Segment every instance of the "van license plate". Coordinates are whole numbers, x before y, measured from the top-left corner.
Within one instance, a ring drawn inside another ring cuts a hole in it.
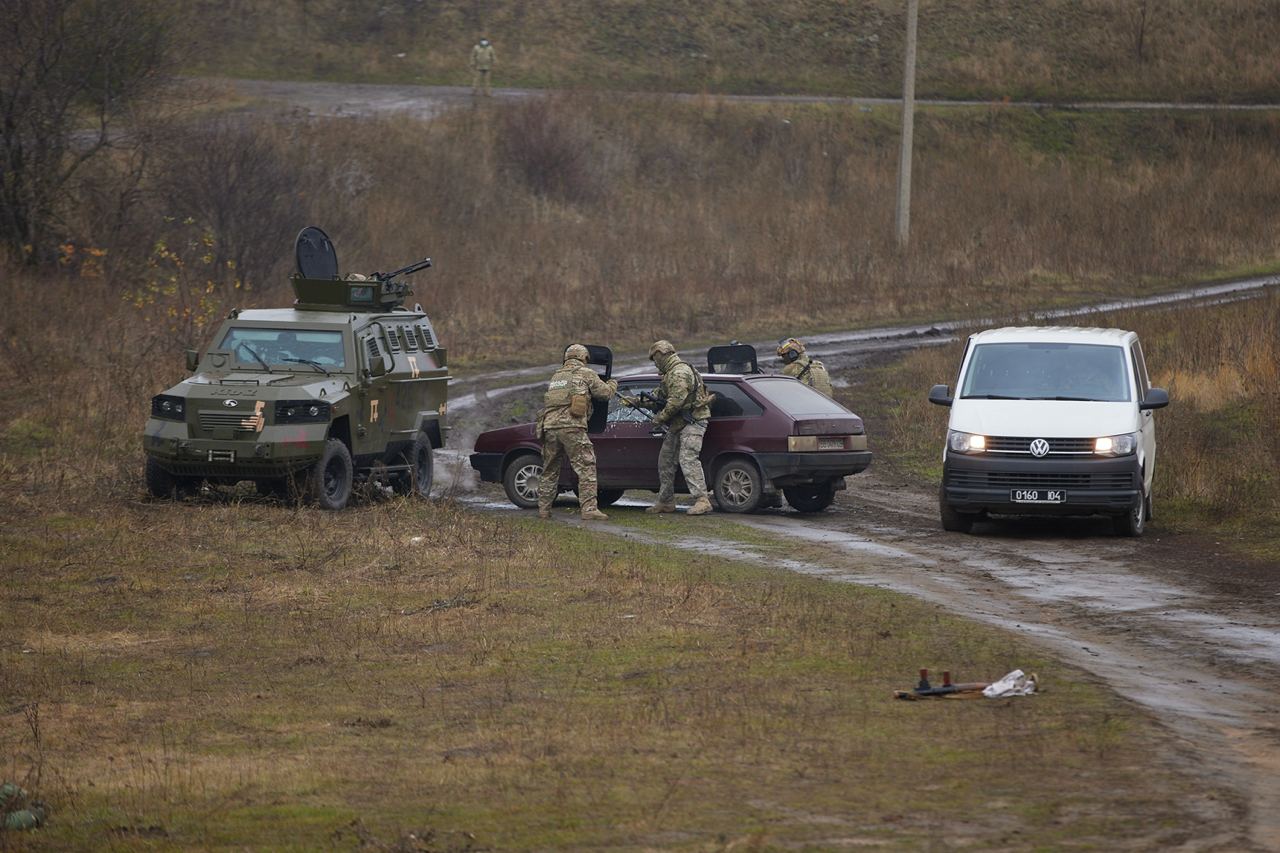
[[[1066,490],[1038,489],[1020,489],[1011,491],[1011,502],[1019,503],[1057,504],[1066,502]]]

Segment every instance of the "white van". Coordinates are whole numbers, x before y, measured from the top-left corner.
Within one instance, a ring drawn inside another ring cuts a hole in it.
[[[929,402],[951,407],[940,496],[941,525],[948,531],[968,532],[975,521],[989,513],[1013,515],[1111,515],[1118,535],[1141,536],[1152,510],[1151,494],[1156,454],[1153,411],[1170,403],[1167,391],[1151,387],[1137,334],[1119,329],[1046,327],[1012,327],[981,332],[968,338],[953,396],[945,384],[932,387]]]

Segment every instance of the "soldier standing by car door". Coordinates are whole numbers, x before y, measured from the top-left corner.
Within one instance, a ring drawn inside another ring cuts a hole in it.
[[[563,459],[567,458],[578,479],[578,489],[582,519],[587,520],[607,520],[608,516],[599,510],[597,500],[597,480],[595,451],[587,432],[588,421],[592,407],[591,399],[607,400],[617,392],[617,380],[604,381],[586,364],[589,356],[585,345],[573,344],[565,350],[563,366],[553,374],[544,397],[544,407],[538,419],[536,431],[543,444],[543,465],[538,494],[539,518],[548,518],[559,488],[558,481]]]
[[[492,45],[487,38],[482,38],[473,48],[470,59],[470,64],[473,74],[473,96],[479,95],[483,89],[483,94],[487,97],[491,96],[491,72],[496,62],[496,53]]]
[[[649,356],[663,376],[657,397],[665,402],[654,418],[655,424],[668,427],[659,455],[659,490],[657,501],[645,512],[662,513],[675,512],[674,493],[676,467],[678,463],[695,503],[686,511],[690,515],[706,514],[712,510],[706,486],[700,455],[710,412],[711,397],[701,377],[693,367],[679,358],[672,343],[660,339],[650,347]]]
[[[797,379],[829,397],[834,398],[833,388],[829,374],[822,362],[812,358],[806,354],[804,344],[796,338],[788,338],[779,342],[777,354],[784,364],[783,374]]]

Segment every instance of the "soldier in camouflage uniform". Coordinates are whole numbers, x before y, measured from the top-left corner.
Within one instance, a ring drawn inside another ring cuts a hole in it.
[[[783,374],[798,379],[805,384],[833,399],[834,393],[829,374],[822,362],[807,356],[803,342],[793,338],[788,338],[779,343],[777,354],[784,364]]]
[[[702,466],[699,458],[710,413],[711,397],[696,369],[679,358],[671,342],[660,340],[651,345],[649,355],[663,376],[657,396],[664,404],[653,420],[667,428],[659,456],[660,487],[656,503],[645,511],[651,513],[675,512],[674,494],[675,474],[678,463],[695,503],[687,511],[690,516],[712,512]]]
[[[487,38],[482,38],[473,48],[470,59],[470,64],[473,74],[473,96],[481,94],[482,89],[485,96],[491,96],[490,78],[492,69],[496,62],[496,52]]]
[[[599,511],[597,500],[597,478],[594,448],[587,433],[588,421],[592,407],[591,400],[608,400],[617,390],[617,380],[604,381],[587,365],[588,353],[584,346],[574,343],[565,350],[563,366],[553,374],[544,398],[544,407],[538,419],[537,432],[543,443],[543,472],[539,485],[539,518],[549,518],[552,505],[558,492],[558,479],[563,460],[566,456],[578,479],[578,489],[582,519],[607,520],[608,516]]]

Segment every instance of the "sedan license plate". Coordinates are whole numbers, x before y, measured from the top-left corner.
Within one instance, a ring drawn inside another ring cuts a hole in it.
[[[841,450],[845,449],[845,438],[822,438],[820,437],[818,441],[818,451]]]
[[[1056,504],[1065,503],[1066,499],[1066,491],[1058,489],[1016,489],[1011,491],[1011,502],[1018,503]]]

